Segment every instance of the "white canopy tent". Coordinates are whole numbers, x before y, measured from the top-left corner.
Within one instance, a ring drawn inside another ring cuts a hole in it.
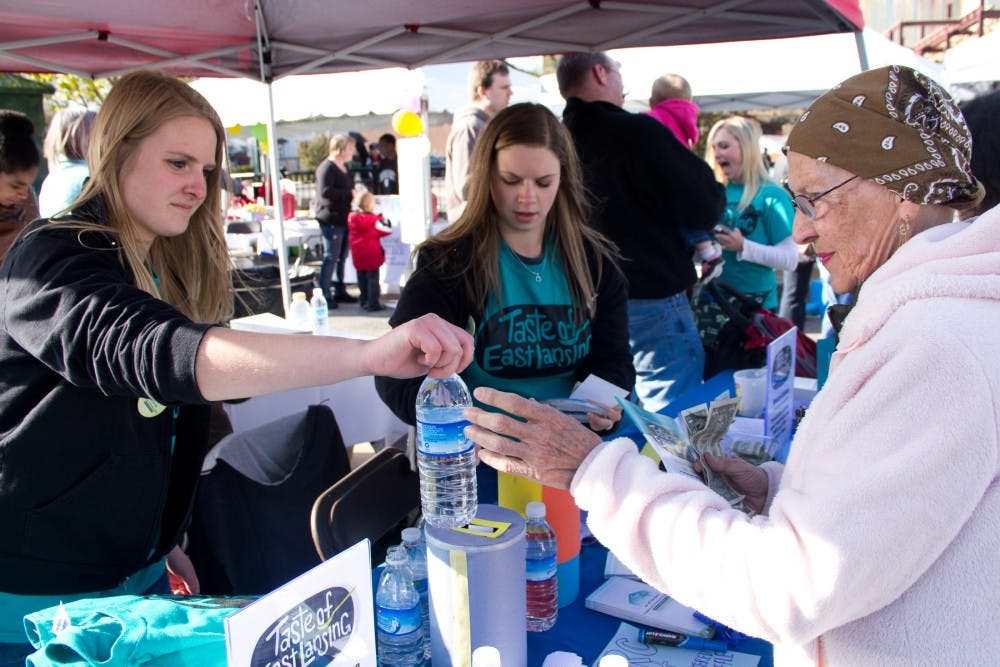
[[[943,62],[948,82],[953,85],[986,82],[1000,82],[1000,29],[976,39],[971,39],[948,50],[945,54]]]
[[[808,35],[858,31],[863,24],[858,0],[499,0],[480,4],[465,0],[369,0],[353,3],[332,3],[319,0],[72,0],[5,0],[0,7],[0,71],[65,72],[98,78],[118,75],[141,67],[160,68],[179,75],[241,77],[259,80],[268,88],[269,145],[275,146],[273,81],[295,74],[400,67],[548,53]],[[288,280],[284,247],[278,247],[284,302],[288,301]],[[272,192],[279,192],[276,150],[271,152]]]
[[[630,109],[647,109],[651,83],[667,71],[681,74],[691,83],[695,102],[706,112],[744,111],[750,109],[781,109],[806,107],[819,95],[841,81],[861,71],[893,64],[907,65],[944,83],[944,68],[939,64],[917,55],[911,50],[895,43],[876,31],[864,28],[860,43],[855,34],[834,34],[778,39],[616,50],[611,54],[620,61]],[[553,76],[545,79],[545,103],[561,107]]]

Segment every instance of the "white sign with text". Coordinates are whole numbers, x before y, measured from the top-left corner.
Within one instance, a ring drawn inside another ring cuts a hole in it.
[[[324,562],[230,616],[224,620],[228,667],[278,667],[315,664],[376,667],[376,651],[370,555],[370,542],[366,539]]]

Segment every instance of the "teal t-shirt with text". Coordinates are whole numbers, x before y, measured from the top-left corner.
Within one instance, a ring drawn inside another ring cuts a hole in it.
[[[727,205],[722,224],[740,230],[745,238],[764,245],[776,245],[791,235],[794,210],[790,198],[782,188],[774,183],[766,182],[759,189],[748,206],[740,211],[736,207],[742,197],[744,188],[743,184],[730,183],[725,188]],[[763,305],[771,310],[778,306],[776,275],[773,268],[750,262],[738,260],[736,251],[723,250],[724,263],[721,280],[745,293],[764,293],[768,295]]]
[[[592,334],[590,318],[586,317],[578,324],[574,323],[575,311],[558,254],[551,244],[547,242],[542,262],[533,264],[518,259],[506,244],[501,243],[499,259],[500,295],[491,294],[475,333],[475,352],[473,361],[461,375],[471,390],[479,386],[487,386],[541,400],[569,396],[575,382],[573,375],[575,369],[589,354]]]

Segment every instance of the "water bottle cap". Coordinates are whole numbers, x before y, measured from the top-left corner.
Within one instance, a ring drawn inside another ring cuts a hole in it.
[[[628,667],[628,661],[626,657],[618,654],[609,653],[600,659],[599,667]]]
[[[403,542],[412,544],[421,541],[421,532],[419,528],[413,527],[403,528],[401,535]]]
[[[317,295],[321,295],[324,293],[323,292],[322,288],[316,287],[314,287],[312,291],[313,296]]]
[[[543,519],[546,515],[546,507],[544,503],[539,501],[532,501],[527,504],[525,512],[528,519]]]
[[[498,649],[492,646],[480,646],[473,651],[472,658],[473,667],[501,667],[501,655]]]
[[[298,300],[305,300],[306,298],[306,293],[304,292],[294,292],[292,295],[292,299],[293,301]]]
[[[390,566],[396,566],[409,562],[404,548],[400,545],[396,545],[388,548],[386,558],[386,564]]]

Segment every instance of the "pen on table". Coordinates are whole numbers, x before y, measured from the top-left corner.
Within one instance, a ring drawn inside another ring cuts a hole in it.
[[[704,650],[724,652],[728,651],[728,645],[723,642],[715,641],[668,631],[657,631],[640,629],[639,636],[640,643],[663,645],[695,650]]]

